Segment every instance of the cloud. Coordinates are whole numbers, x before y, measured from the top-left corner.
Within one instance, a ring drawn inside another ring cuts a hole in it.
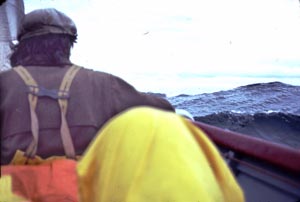
[[[300,9],[298,0],[254,0],[250,1],[242,0],[216,0],[212,1],[202,0],[154,0],[150,1],[136,0],[121,1],[113,0],[108,1],[88,0],[73,0],[73,2],[53,0],[26,0],[25,8],[32,9],[39,7],[56,7],[72,17],[78,26],[79,38],[72,53],[72,60],[82,65],[104,71],[115,73],[121,76],[130,74],[158,72],[162,73],[175,72],[192,73],[206,75],[257,75],[290,76],[299,74],[300,62]]]

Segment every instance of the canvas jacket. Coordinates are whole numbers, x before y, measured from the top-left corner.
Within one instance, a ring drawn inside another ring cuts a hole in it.
[[[107,73],[81,68],[74,79],[70,91],[70,97],[68,103],[67,119],[75,148],[77,154],[81,155],[99,130],[109,119],[123,111],[132,107],[145,105],[167,110],[174,110],[170,103],[164,99],[139,92],[129,84],[120,78]],[[17,149],[25,151],[32,139],[30,120],[31,122],[27,93],[27,88],[23,81],[15,71],[9,70],[0,74],[0,90],[1,142],[1,164],[8,164],[12,158]],[[39,138],[37,154],[44,158],[55,155],[64,155],[64,150],[62,144],[60,133],[60,110],[57,101],[47,97],[39,97],[36,110],[39,121]],[[45,67],[31,66],[26,68],[39,85],[49,89],[58,89],[65,73],[68,67]]]

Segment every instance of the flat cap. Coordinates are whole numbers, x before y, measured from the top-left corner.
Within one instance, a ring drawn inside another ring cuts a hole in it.
[[[75,23],[72,21],[73,20],[63,13],[53,8],[48,8],[46,9],[41,9],[35,10],[25,15],[21,26],[20,32],[18,36],[18,40],[20,41],[24,39],[36,36],[48,34],[67,34],[72,36],[77,37],[77,29]]]

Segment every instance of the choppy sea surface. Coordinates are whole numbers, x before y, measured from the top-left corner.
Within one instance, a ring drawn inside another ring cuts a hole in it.
[[[196,120],[223,128],[264,139],[273,142],[300,149],[300,87],[279,82],[271,82],[267,83],[259,83],[242,86],[229,90],[193,95],[187,95],[183,94],[171,97],[166,97],[173,105],[175,108],[184,109],[190,112]]]

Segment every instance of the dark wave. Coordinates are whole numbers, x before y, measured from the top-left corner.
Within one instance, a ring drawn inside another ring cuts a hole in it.
[[[195,117],[195,120],[219,127],[225,129],[264,139],[270,141],[278,143],[283,144],[296,148],[300,149],[300,116],[291,114],[279,113],[263,113],[247,114],[243,114],[228,112],[221,112],[199,117]]]
[[[300,86],[295,86],[286,84],[279,82],[272,82],[268,83],[260,83],[243,86],[230,90],[211,93],[207,93],[196,95],[191,95],[189,96],[183,95],[167,98],[176,108],[184,109],[190,112],[195,116],[202,116],[225,111],[232,111],[236,112],[253,114],[263,112],[271,112],[269,111],[288,113],[300,115]]]

